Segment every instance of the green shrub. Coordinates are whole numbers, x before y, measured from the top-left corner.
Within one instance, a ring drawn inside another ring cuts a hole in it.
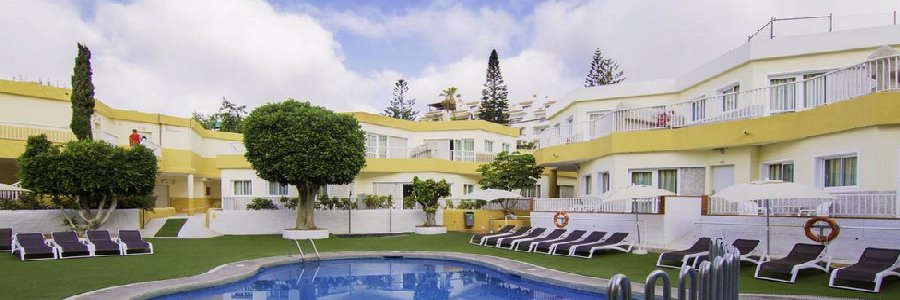
[[[279,208],[275,204],[271,199],[261,198],[254,198],[251,202],[247,204],[246,208],[250,210],[274,210]]]
[[[459,209],[480,209],[484,207],[487,203],[487,201],[483,200],[474,200],[476,201],[468,200],[462,200],[458,206],[456,207]]]
[[[17,200],[7,199],[0,199],[0,210],[34,210],[50,209],[54,208],[43,201],[39,197],[32,193],[22,193]]]
[[[389,208],[393,206],[392,196],[390,195],[383,196],[375,195],[367,195],[364,200],[366,207],[370,209]]]
[[[280,197],[279,201],[285,208],[290,209],[296,209],[298,206],[299,202],[299,198]]]
[[[454,206],[452,201],[446,198],[444,208],[447,209],[454,209]],[[461,206],[460,208],[462,208]]]
[[[415,207],[416,202],[415,198],[410,195],[403,198],[403,208],[406,209],[411,209]]]

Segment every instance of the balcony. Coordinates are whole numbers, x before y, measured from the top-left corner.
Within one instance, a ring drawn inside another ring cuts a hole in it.
[[[417,147],[366,147],[366,158],[408,159],[440,159],[454,161],[468,162],[487,163],[493,162],[496,154],[478,152],[470,150],[460,150],[438,149],[430,148],[423,146]]]
[[[894,55],[875,59],[799,81],[785,83],[744,91],[688,100],[672,104],[635,107],[620,107],[594,120],[548,128],[541,132],[539,148],[588,141],[619,132],[643,131],[669,129],[724,122],[760,118],[777,114],[808,110],[872,93],[900,90],[900,56]]]

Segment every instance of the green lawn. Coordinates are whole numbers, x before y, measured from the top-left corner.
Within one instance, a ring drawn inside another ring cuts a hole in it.
[[[155,235],[155,237],[177,237],[179,232],[184,225],[188,220],[185,218],[177,218],[175,219],[167,219],[166,221],[160,229]]]
[[[155,255],[102,257],[46,261],[20,261],[11,255],[0,258],[0,269],[3,275],[0,284],[3,299],[55,299],[109,286],[200,274],[224,263],[269,256],[288,254],[292,249],[292,244],[276,235],[259,236],[226,236],[208,239],[150,239],[156,251]],[[647,274],[655,268],[656,255],[607,254],[588,260],[584,259],[525,253],[468,245],[469,234],[449,233],[445,235],[427,236],[414,235],[398,237],[368,238],[331,238],[317,242],[320,251],[373,250],[428,250],[451,251],[491,255],[519,260],[555,269],[591,276],[608,278],[615,273],[625,273],[634,281],[643,282]],[[900,299],[900,280],[888,280],[880,294],[874,294],[827,288],[827,275],[821,272],[801,275],[796,284],[777,283],[753,279],[751,265],[745,265],[741,284],[743,293],[805,294],[874,299]],[[667,269],[668,273],[677,281],[677,270]]]

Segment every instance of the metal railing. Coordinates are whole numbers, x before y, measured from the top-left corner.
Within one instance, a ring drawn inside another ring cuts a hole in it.
[[[563,144],[587,141],[618,132],[638,131],[675,128],[721,122],[758,118],[780,113],[807,110],[872,93],[900,90],[900,55],[874,59],[798,81],[785,83],[749,90],[722,94],[665,105],[655,105],[615,110],[593,120],[550,127],[540,133],[540,148]]]
[[[385,210],[389,209],[400,210],[408,209],[413,210],[420,210],[421,206],[417,204],[411,208],[402,208],[402,200],[392,199],[392,207],[385,207],[373,208],[367,207],[364,198],[335,198],[342,202],[336,203],[317,200],[317,210]],[[248,210],[247,205],[251,203],[255,199],[259,198],[271,201],[275,205],[275,209],[280,210],[288,210],[295,209],[287,207],[287,203],[280,201],[283,199],[296,199],[296,196],[289,196],[233,196],[223,197],[221,204],[223,210]]]
[[[484,205],[479,208],[469,208],[462,204],[467,203],[474,203],[478,200],[447,199],[439,199],[439,205],[445,209],[470,209],[493,210],[503,210],[505,205],[511,210],[530,210],[532,209],[531,205],[532,201],[531,199],[514,199],[491,201],[484,201]],[[501,203],[500,201],[503,201],[507,203]]]
[[[869,20],[869,26],[888,25],[897,25],[897,11],[892,11],[888,13],[873,14],[853,15],[840,15],[836,16],[830,13],[828,15],[816,16],[794,17],[781,18],[771,17],[769,21],[755,32],[747,37],[748,43],[755,38],[762,38],[773,39],[777,37],[775,28],[778,22],[785,23],[792,21],[827,20],[827,32],[832,32],[835,28],[835,16],[839,19],[844,19],[845,23],[853,23],[846,20],[860,17]],[[825,23],[817,24],[810,22],[801,22],[808,29],[812,26],[815,30],[825,32]],[[847,28],[847,26],[842,26],[845,28],[838,28],[838,30]],[[874,22],[871,22],[872,19],[878,19]],[[808,33],[809,29],[804,31]]]
[[[57,143],[64,143],[77,139],[69,127],[57,127],[40,125],[5,122],[0,122],[0,139],[26,141],[28,137],[42,134],[46,134],[49,141]]]
[[[488,163],[493,161],[496,155],[492,153],[486,153],[467,150],[460,150],[438,149],[422,146],[417,147],[366,147],[366,158],[381,158],[404,159],[434,158],[455,161],[471,162]]]
[[[574,212],[609,213],[635,213],[656,214],[660,213],[661,202],[659,198],[647,198],[609,201],[605,201],[601,198],[593,197],[585,197],[581,198],[535,198],[533,211],[553,212],[557,211]]]
[[[768,214],[776,216],[813,216],[817,215],[839,217],[872,217],[887,218],[900,217],[900,208],[896,192],[884,192],[882,193],[857,193],[835,194],[835,199],[769,199]],[[708,215],[748,215],[753,216],[766,214],[766,208],[764,200],[746,202],[742,203],[732,202],[725,199],[713,197],[709,199],[708,210]]]
[[[114,135],[107,132],[98,130],[94,130],[93,132],[92,130],[93,139],[95,140],[99,140],[104,141],[110,144],[115,146],[118,145],[118,137]]]
[[[737,248],[726,244],[721,240],[710,241],[709,250],[709,260],[701,263],[698,270],[694,270],[690,265],[681,269],[677,290],[678,299],[687,300],[739,300],[740,286],[740,252]],[[668,274],[660,270],[655,270],[647,276],[644,286],[643,300],[655,299],[672,300],[671,284]],[[610,280],[607,287],[607,296],[609,300],[625,299],[629,300],[633,299],[631,282],[625,274],[616,274]],[[656,297],[656,288],[658,280],[662,280],[662,297]]]

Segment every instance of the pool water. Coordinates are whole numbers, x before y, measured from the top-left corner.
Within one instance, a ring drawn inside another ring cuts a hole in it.
[[[605,295],[584,292],[528,280],[488,268],[460,262],[422,259],[387,258],[375,259],[330,260],[285,265],[263,269],[255,276],[235,283],[159,297],[154,299],[366,299],[476,299],[480,300],[499,299],[606,299]]]

